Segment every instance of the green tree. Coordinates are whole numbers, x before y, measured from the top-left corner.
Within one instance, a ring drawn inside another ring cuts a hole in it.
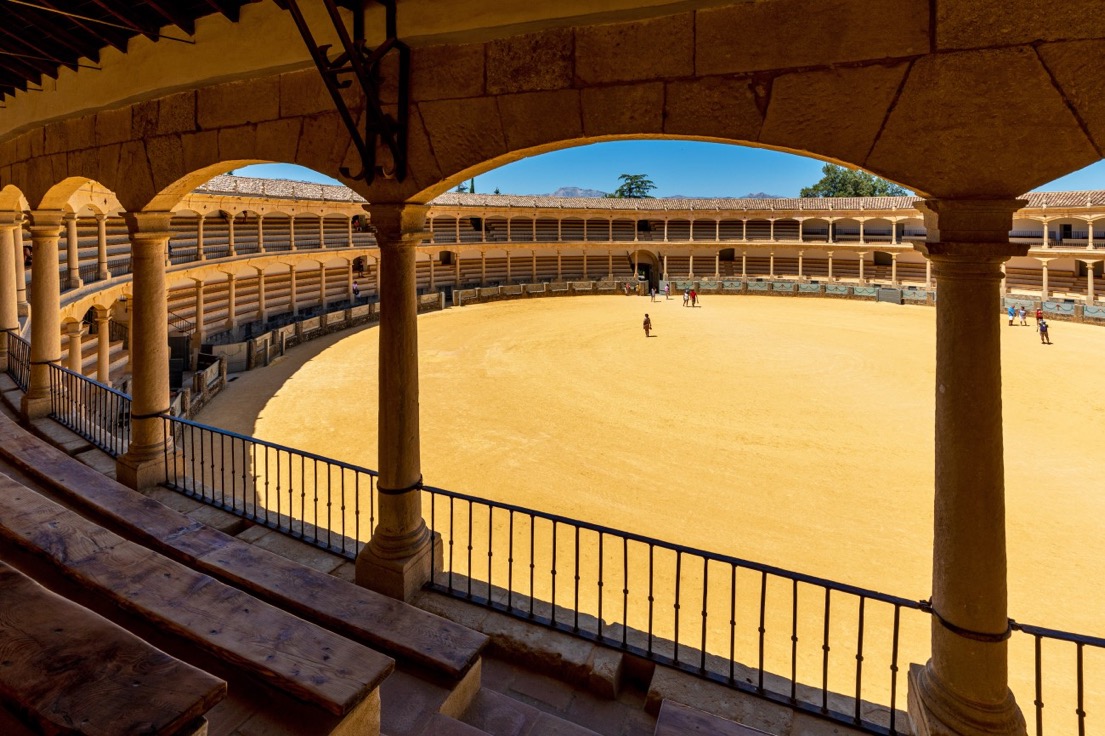
[[[861,170],[854,170],[832,164],[827,164],[822,168],[823,178],[811,186],[803,188],[800,193],[800,197],[868,197],[891,196],[906,196],[910,193],[898,185]]]
[[[610,198],[653,198],[649,193],[656,188],[655,184],[644,174],[623,174],[618,178],[623,182],[613,193],[607,196]]]

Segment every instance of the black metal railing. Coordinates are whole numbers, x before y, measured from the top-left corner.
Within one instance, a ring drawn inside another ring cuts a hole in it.
[[[70,370],[50,363],[51,417],[113,457],[124,454],[129,446],[131,398],[125,394]]]
[[[112,259],[107,262],[107,267],[109,272],[113,277],[131,273],[131,259],[128,255],[128,257]]]
[[[109,342],[122,342],[125,348],[129,343],[129,325],[125,324],[112,319],[108,323]]]
[[[174,330],[186,335],[190,335],[195,332],[196,326],[194,322],[178,314],[171,310],[168,310],[168,324]]]
[[[375,524],[376,472],[328,458],[177,417],[163,416],[166,436],[172,439],[167,445],[165,484],[189,496],[353,560]]]
[[[1035,723],[1035,736],[1045,736],[1045,692],[1048,705],[1056,706],[1048,710],[1048,733],[1085,735],[1087,731],[1086,721],[1092,699],[1095,712],[1100,712],[1105,706],[1105,638],[1092,637],[1053,629],[1011,622],[1014,635],[1010,642],[1011,665],[1010,670],[1011,684],[1030,724]],[[1045,660],[1051,665],[1045,670]],[[1027,686],[1034,688],[1028,694]]]
[[[13,331],[9,331],[6,336],[8,353],[8,360],[7,373],[21,390],[26,392],[28,388],[30,368],[30,344]]]
[[[904,703],[904,663],[928,659],[917,643],[927,644],[928,618],[919,602],[593,524],[435,488],[426,488],[423,512],[441,547],[443,566],[430,583],[435,590],[672,667],[790,707],[874,733],[899,734]]]

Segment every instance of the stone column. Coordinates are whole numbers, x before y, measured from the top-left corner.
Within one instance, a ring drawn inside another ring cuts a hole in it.
[[[455,252],[455,257],[454,261],[455,271],[454,283],[455,288],[460,288],[461,278],[460,252],[459,250]]]
[[[30,370],[28,390],[21,400],[21,413],[26,420],[48,416],[51,408],[49,364],[61,364],[60,285],[58,247],[63,220],[62,211],[37,211],[31,213],[32,261],[31,303],[30,310],[33,317],[31,325]]]
[[[481,257],[481,286],[486,286],[486,251],[481,249],[480,253]]]
[[[932,262],[926,259],[926,287],[931,287],[932,283]]]
[[[355,244],[354,242],[353,219],[354,218],[350,217],[347,222],[347,247],[353,248]]]
[[[17,308],[19,316],[28,316],[30,312],[30,306],[27,296],[27,280],[24,251],[23,224],[26,218],[21,215],[16,218],[16,226],[13,233],[15,244],[15,253]]]
[[[668,254],[665,253],[663,256],[663,279],[665,282],[669,280],[668,273]]]
[[[1043,233],[1042,234],[1042,247],[1046,249],[1050,247],[1049,244],[1049,235],[1047,223],[1048,223],[1046,218],[1042,220]]]
[[[747,228],[748,218],[742,218],[742,241],[747,243]]]
[[[1091,250],[1094,249],[1094,234],[1093,232],[1094,220],[1088,220],[1087,223],[1088,227],[1087,240],[1088,240],[1087,249]]]
[[[859,244],[865,244],[865,220],[861,218],[857,218],[859,225]]]
[[[833,251],[827,251],[827,278],[829,282],[833,282]]]
[[[688,278],[693,280],[694,276],[693,263],[694,257],[693,250],[689,257],[688,268]]]
[[[531,242],[537,243],[537,219],[536,213],[531,221]]]
[[[742,270],[741,274],[742,280],[747,278],[747,252],[745,249],[742,253]]]
[[[295,219],[294,214],[289,216],[289,250],[293,251],[297,250],[295,239]]]
[[[1008,243],[1013,213],[1026,202],[1013,200],[926,200],[928,242],[918,246],[934,265],[939,296],[936,306],[935,479],[932,613],[932,657],[925,666],[911,665],[909,677],[909,711],[915,732],[921,736],[1002,734],[1024,735],[1027,727],[1007,683],[1007,639],[1009,631],[1007,600],[1000,333],[999,308],[1000,264],[1012,256],[1027,254],[1027,246]]]
[[[798,253],[798,279],[802,281],[804,273],[803,265],[804,251],[799,250]]]
[[[227,293],[228,297],[227,318],[227,326],[231,331],[237,327],[236,296],[237,287],[236,286],[236,276],[232,273],[227,273]]]
[[[206,215],[201,213],[197,219],[197,257],[199,261],[204,261],[206,260],[204,231]]]
[[[432,291],[436,290],[435,271],[435,262],[438,256],[434,251],[429,254],[429,289]],[[510,280],[510,265],[509,252],[508,250],[507,271],[508,277],[507,275],[508,283]],[[350,267],[352,270],[352,265]]]
[[[110,274],[107,262],[107,245],[106,228],[107,214],[96,214],[95,217],[97,224],[97,280],[105,280],[110,278]]]
[[[298,315],[297,282],[297,274],[295,264],[291,264],[289,267],[290,289],[290,305],[293,315]],[[379,278],[379,273],[377,268],[377,281]]]
[[[461,218],[458,216],[455,221],[455,234],[456,242],[459,244],[461,241],[460,228],[460,224]]]
[[[891,234],[892,237],[891,244],[894,245],[898,244],[897,229],[897,220],[891,220],[890,222],[892,231]]]
[[[168,317],[164,254],[170,235],[171,212],[140,212],[125,215],[132,244],[133,295],[131,320],[133,335],[130,345],[132,371],[131,436],[128,451],[117,459],[116,475],[119,481],[134,489],[150,488],[164,481],[167,444],[164,423],[158,416],[167,413],[170,407],[169,384]]]
[[[668,229],[669,221],[666,217],[663,222],[664,222],[663,237],[664,242],[669,242],[668,233]]]
[[[557,282],[562,281],[562,254],[559,249],[557,252]]]
[[[532,282],[536,283],[538,278],[537,265],[537,255],[535,250],[531,252],[532,266]]]
[[[8,369],[8,334],[16,334],[19,330],[15,260],[22,257],[21,253],[16,255],[14,231],[19,226],[14,216],[0,222],[0,372]]]
[[[1087,293],[1086,304],[1093,304],[1095,301],[1095,289],[1093,269],[1095,262],[1093,261],[1085,261],[1087,268]]]
[[[319,219],[319,244],[320,249],[326,247],[325,238],[325,216],[320,214]]]
[[[585,248],[583,251],[583,277],[584,281],[589,280],[588,267],[588,250]],[[508,255],[508,274],[509,272],[509,253]]]
[[[263,227],[264,215],[258,212],[257,228],[258,227],[257,233],[258,253],[266,253],[264,239],[264,234]]]
[[[229,213],[228,220],[228,257],[236,256],[235,227],[235,216],[233,213]]]
[[[715,242],[720,242],[720,219],[715,219]]]
[[[199,351],[205,336],[205,281],[201,278],[194,279],[195,287],[195,294],[194,298],[195,302],[195,330],[192,337],[192,346],[194,351]]]
[[[75,373],[79,374],[83,373],[83,343],[82,338],[84,330],[84,325],[80,322],[72,321],[65,324],[65,330],[67,338],[67,368]]]
[[[865,275],[865,257],[867,253],[863,252],[858,253],[859,257],[859,284],[866,284]]]
[[[1047,264],[1050,259],[1041,259],[1042,267],[1042,287],[1041,296],[1042,300],[1046,300],[1049,298],[1048,269]]]
[[[826,218],[827,226],[827,243],[832,244],[834,243],[833,230],[833,220],[830,218]]]
[[[608,242],[613,242],[613,217],[608,222]]]
[[[1007,278],[1007,267],[1005,261],[1001,265],[1001,273],[1000,294],[1004,295],[1008,293]]]
[[[319,301],[324,311],[328,305],[327,282],[327,270],[324,263],[320,261],[319,264],[319,281],[320,285],[319,290]]]
[[[96,312],[97,338],[97,369],[96,373],[97,381],[107,386],[111,386],[110,367],[110,313],[107,308],[97,307]]]
[[[896,253],[892,253],[892,264],[891,277],[892,285],[898,285],[897,270],[897,257],[898,257]]]
[[[613,262],[612,251],[608,249],[608,280],[613,281],[614,279]]]
[[[371,210],[380,249],[380,274],[378,482],[378,523],[367,546],[356,559],[356,583],[401,600],[409,600],[422,586],[438,566],[434,558],[441,554],[441,545],[432,543],[431,534],[422,518],[419,411],[419,391],[415,255],[429,207],[410,205],[373,205]]]
[[[562,242],[562,218],[557,218],[557,242]],[[536,236],[535,234],[534,242],[536,242]]]
[[[259,320],[264,324],[267,320],[266,288],[264,268],[258,267],[254,267],[257,272],[258,288],[258,300]],[[352,263],[350,266],[352,274]]]
[[[797,218],[798,226],[798,242],[804,242],[804,233],[803,235],[804,219],[806,218]]]
[[[775,218],[769,218],[769,239],[771,242],[775,242],[775,233],[774,228],[775,222]]]
[[[770,278],[775,278],[775,273],[774,269],[775,261],[775,255],[774,251],[770,251],[769,256],[769,274]]]
[[[635,250],[634,253],[634,262],[633,260],[634,269],[633,278],[635,282],[639,277],[639,251]]]
[[[67,274],[66,289],[79,289],[83,284],[80,277],[79,246],[78,225],[76,213],[65,213],[64,218],[66,233],[67,255]]]

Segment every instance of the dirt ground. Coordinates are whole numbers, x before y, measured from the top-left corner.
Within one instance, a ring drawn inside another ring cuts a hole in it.
[[[419,317],[423,470],[426,483],[917,599],[930,594],[933,466],[934,309],[823,299],[706,296],[698,309],[684,308],[680,299],[602,296],[518,301],[456,308]],[[1041,345],[1033,326],[1005,328],[1002,321],[1010,612],[1019,621],[1104,636],[1105,587],[1092,582],[1105,578],[1105,477],[1100,464],[1105,417],[1105,328],[1054,322],[1051,347]],[[198,417],[201,421],[370,467],[376,467],[377,329],[367,328],[305,344],[274,366],[242,375]],[[640,324],[646,311],[652,316],[653,338],[646,339]]]

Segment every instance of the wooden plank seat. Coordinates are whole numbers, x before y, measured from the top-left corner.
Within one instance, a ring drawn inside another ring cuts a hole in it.
[[[302,565],[218,531],[123,486],[23,430],[11,420],[0,415],[0,455],[38,481],[129,538],[210,575],[244,589],[266,601],[440,677],[458,681],[474,666],[488,641],[488,636],[430,613]]]
[[[95,597],[135,616],[178,640],[198,647],[272,687],[339,717],[352,713],[365,700],[378,700],[377,688],[392,671],[395,663],[384,655],[263,602],[254,597],[123,538],[0,473],[0,540],[30,555]]]
[[[0,701],[38,733],[104,735],[142,734],[171,736],[196,732],[202,725],[202,715],[226,696],[226,683],[159,650],[106,619],[46,589],[8,564],[0,564]]]

